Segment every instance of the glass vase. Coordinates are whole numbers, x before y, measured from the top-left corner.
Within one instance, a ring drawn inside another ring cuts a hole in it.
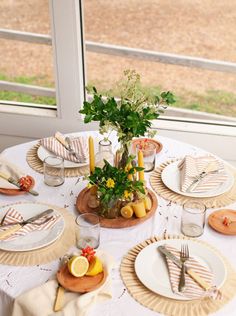
[[[99,149],[96,155],[95,156],[95,165],[98,167],[102,168],[104,165],[104,160],[108,161],[110,164],[110,165],[114,166],[114,155],[112,152],[112,145],[111,141],[103,139],[99,143]]]

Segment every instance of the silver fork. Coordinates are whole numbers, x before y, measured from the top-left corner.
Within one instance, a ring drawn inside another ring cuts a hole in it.
[[[185,263],[189,258],[189,252],[188,245],[181,245],[180,257],[181,263],[182,261],[182,266],[181,268],[179,284],[178,288],[179,292],[180,292],[184,291],[185,287],[185,271],[186,271],[185,267]]]

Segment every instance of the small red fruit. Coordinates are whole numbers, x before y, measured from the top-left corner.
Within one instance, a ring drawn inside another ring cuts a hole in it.
[[[94,248],[93,248],[89,246],[88,246],[82,249],[81,257],[82,256],[86,257],[89,262],[91,262],[92,261],[94,257],[96,252],[95,252]]]

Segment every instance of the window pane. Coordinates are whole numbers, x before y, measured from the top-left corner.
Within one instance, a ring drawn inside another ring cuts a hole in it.
[[[24,41],[0,38],[0,80],[4,81],[53,89],[54,87],[53,64],[53,54],[51,45],[38,44]],[[46,35],[50,35],[49,5],[48,0],[34,1],[29,1],[15,0],[13,1],[5,0],[0,1],[0,10],[1,28],[7,31],[13,30],[15,31],[36,33]],[[10,91],[4,86],[0,86],[0,93],[0,100],[9,100],[21,102],[31,103],[56,104],[55,97],[51,97],[41,96],[39,91],[39,96],[28,93],[22,93],[15,91]],[[52,91],[49,95],[53,95]]]
[[[236,32],[234,24],[236,16],[236,3],[231,1],[175,0],[163,0],[159,1],[151,0],[143,1],[139,0],[105,1],[85,0],[85,37],[87,41],[117,45],[158,52],[189,56],[236,63],[236,44],[235,40]],[[141,74],[143,85],[150,87],[157,87],[161,90],[170,90],[178,97],[175,107],[190,110],[184,112],[177,109],[167,111],[165,115],[184,116],[213,120],[220,119],[214,115],[201,115],[198,111],[228,116],[227,120],[233,120],[236,115],[236,73],[222,72],[190,67],[160,63],[137,59],[87,52],[87,78],[88,84],[96,85],[99,89],[109,89],[116,80],[120,78],[124,69],[135,69]]]

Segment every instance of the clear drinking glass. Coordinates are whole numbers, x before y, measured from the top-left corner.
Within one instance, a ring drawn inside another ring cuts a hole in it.
[[[86,213],[79,215],[76,219],[76,243],[78,248],[81,249],[87,247],[85,246],[89,246],[95,249],[99,247],[100,241],[100,229],[99,216],[93,213]]]
[[[44,183],[50,186],[59,186],[63,184],[64,182],[64,159],[60,157],[54,156],[49,156],[44,159]]]
[[[184,235],[190,237],[198,237],[202,235],[204,231],[206,212],[206,207],[202,202],[192,201],[190,200],[183,205],[182,215],[181,222],[181,230]]]
[[[148,172],[152,171],[155,167],[156,151],[156,147],[154,144],[150,143],[146,143],[144,147],[142,144],[140,144],[136,145],[136,157],[138,157],[138,151],[140,151],[140,149],[143,153],[144,169],[145,167],[144,172]]]

